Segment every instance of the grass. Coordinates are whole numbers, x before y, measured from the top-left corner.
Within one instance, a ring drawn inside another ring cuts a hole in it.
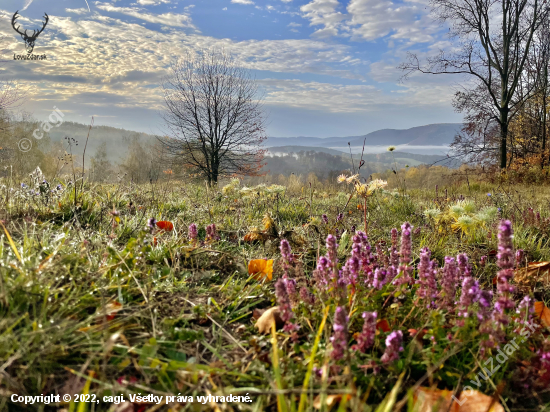
[[[29,410],[10,400],[11,395],[94,394],[100,403],[33,404],[35,410],[116,410],[109,402],[102,402],[105,396],[144,394],[176,396],[171,410],[322,411],[413,410],[415,389],[419,386],[461,391],[482,369],[478,366],[497,353],[495,349],[482,350],[482,342],[489,337],[473,316],[461,323],[454,309],[427,309],[417,296],[418,286],[402,287],[388,284],[378,289],[360,282],[353,286],[324,288],[313,274],[318,258],[326,253],[325,240],[328,234],[340,236],[338,254],[340,265],[345,263],[352,250],[352,228],[363,229],[361,202],[354,198],[344,210],[348,196],[341,196],[344,186],[321,195],[325,188],[296,190],[275,195],[264,192],[246,197],[197,184],[175,181],[146,185],[86,185],[76,193],[70,183],[61,180],[41,189],[44,184],[26,181],[28,188],[4,186],[0,192],[3,227],[0,252],[0,410]],[[500,218],[513,220],[515,246],[524,249],[527,261],[550,261],[549,187],[498,186],[477,182],[437,190],[414,190],[376,193],[368,202],[368,237],[374,254],[376,243],[385,254],[391,244],[390,231],[408,221],[413,227],[412,262],[416,269],[421,248],[428,247],[442,267],[445,257],[467,252],[474,276],[484,288],[495,291],[497,229]],[[507,410],[550,410],[549,373],[539,355],[550,351],[548,332],[538,332],[516,350],[496,373],[473,388],[498,400]],[[270,334],[263,335],[253,326],[260,312],[277,304],[273,283],[284,274],[278,244],[283,237],[289,241],[294,257],[288,275],[316,297],[313,306],[295,298],[292,306],[294,322],[301,327],[294,335],[274,326]],[[429,219],[423,212],[436,207],[443,211],[464,197],[479,209],[490,206],[500,207],[499,217],[468,232]],[[365,353],[351,350],[363,325],[361,313],[375,310],[390,330],[378,330],[373,346]],[[331,338],[336,306],[343,306],[349,315],[346,353],[343,359],[333,360]],[[275,259],[273,281],[258,281],[247,273],[248,261],[258,258]],[[403,331],[403,349],[396,362],[380,362],[386,347],[385,340],[392,329]],[[550,306],[549,285],[538,284],[519,288],[514,298],[518,303],[526,294]],[[262,231],[266,214],[272,217],[276,235],[251,243],[242,240],[250,230]],[[201,404],[195,397],[207,395],[249,396],[253,402]],[[163,233],[146,228],[149,217],[173,222],[175,230]],[[519,319],[515,318],[502,331],[502,346],[518,334]],[[206,240],[206,225],[215,223],[221,240]],[[191,222],[199,227],[199,240],[191,242],[186,231]],[[136,403],[134,410],[157,410],[157,405]],[[195,402],[178,401],[177,396],[194,396]],[[542,218],[527,219],[530,208]],[[480,265],[481,256],[489,256],[487,265]],[[30,189],[41,194],[28,195]]]

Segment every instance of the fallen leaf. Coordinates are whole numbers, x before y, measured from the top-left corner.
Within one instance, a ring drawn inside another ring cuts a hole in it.
[[[390,328],[388,321],[385,319],[381,319],[377,321],[376,328],[383,331],[384,332],[390,332],[391,329]]]
[[[116,313],[122,309],[123,305],[117,301],[116,301],[105,304],[105,308],[101,307],[98,308],[96,315],[101,318],[105,315],[108,322],[115,318]]]
[[[273,273],[273,259],[254,259],[249,262],[248,267],[248,274],[253,276],[252,277],[257,280],[262,280],[266,278],[271,281]]]
[[[252,231],[248,233],[243,237],[243,241],[246,242],[251,243],[257,241],[262,241],[266,239],[266,235],[264,234],[265,233]]]
[[[274,323],[277,328],[278,324],[280,327],[284,323],[280,317],[279,307],[277,306],[268,309],[259,317],[255,324],[255,327],[258,328],[259,332],[263,334],[271,332],[271,327]]]
[[[344,396],[343,394],[329,394],[326,396],[325,403],[326,405],[329,409],[334,405],[340,402]],[[313,407],[317,409],[321,409],[322,405],[321,404],[321,395],[319,395],[314,399],[313,403]],[[347,400],[351,399],[351,395],[347,394],[347,396],[346,394]]]
[[[159,229],[166,231],[173,231],[174,227],[173,223],[169,221],[158,221],[156,224]]]
[[[550,284],[550,262],[544,261],[546,262],[532,262],[528,263],[527,267],[522,268],[515,270],[514,275],[514,280],[517,284],[526,286],[530,286],[534,285],[539,282],[544,283],[542,284],[546,285]]]
[[[542,324],[546,326],[546,327],[550,327],[550,310],[549,308],[545,306],[544,302],[535,302],[534,306],[535,310],[535,314],[541,319]]]
[[[475,390],[469,390],[462,392],[458,398],[458,403],[453,397],[454,391],[443,390],[419,387],[414,396],[413,410],[416,412],[504,412],[503,408],[498,401],[493,402],[493,398]]]

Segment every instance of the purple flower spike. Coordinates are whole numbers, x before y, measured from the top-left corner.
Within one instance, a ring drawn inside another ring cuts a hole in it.
[[[338,275],[338,263],[337,252],[338,244],[336,243],[336,239],[333,235],[329,234],[326,240],[327,254],[328,264],[332,269],[331,275],[333,279],[337,279]]]
[[[291,248],[288,241],[286,239],[282,239],[280,243],[280,250],[283,264],[283,268],[284,272],[283,278],[287,279],[290,265],[291,262],[292,264],[293,259],[291,251]]]
[[[347,344],[348,326],[349,318],[347,315],[345,308],[339,306],[336,308],[333,327],[334,333],[330,340],[333,346],[333,350],[331,354],[332,359],[337,360],[342,359],[347,349]]]
[[[458,281],[458,268],[456,262],[454,258],[446,255],[445,260],[445,265],[443,269],[442,277],[441,282],[442,289],[440,297],[441,307],[450,310],[454,310],[454,302],[456,294],[457,285]]]
[[[515,265],[512,238],[513,240],[513,232],[511,222],[507,220],[502,220],[500,226],[498,236],[499,241],[497,259],[497,265],[500,269],[497,275],[497,300],[495,304],[495,319],[498,323],[507,324],[509,320],[505,312],[508,309],[513,309],[515,305],[511,295],[515,289],[509,282],[513,277],[514,273],[513,269]]]
[[[479,282],[469,276],[463,279],[462,286],[462,291],[460,299],[460,309],[458,315],[462,317],[469,317],[471,313],[470,308],[472,305],[478,301],[480,292]]]
[[[417,293],[420,298],[428,302],[428,307],[431,307],[431,303],[437,295],[437,282],[436,282],[434,266],[430,260],[431,256],[431,252],[429,248],[426,247],[422,249],[420,256],[420,261],[418,265],[418,273],[419,279],[415,282],[420,285],[417,292]]]
[[[188,234],[189,238],[191,241],[195,240],[198,236],[198,232],[197,225],[194,223],[193,223],[189,225]]]
[[[399,285],[410,284],[412,281],[411,275],[413,268],[409,265],[411,261],[412,251],[412,242],[411,237],[412,227],[409,222],[405,222],[401,227],[402,231],[401,240],[401,246],[399,255],[400,259],[399,261],[400,265],[398,270],[403,275],[399,278],[394,280],[392,284]]]
[[[385,363],[389,363],[399,359],[399,353],[405,349],[402,346],[403,339],[403,335],[402,331],[398,330],[390,333],[386,339],[385,344],[386,342],[386,348],[385,352],[381,358],[381,361]]]
[[[353,347],[354,350],[358,350],[364,353],[374,344],[376,332],[377,312],[363,312],[362,316],[364,320],[363,328],[357,339],[358,344]]]
[[[285,322],[284,331],[291,332],[296,330],[300,327],[290,322],[294,316],[291,305],[285,281],[283,279],[279,279],[275,285],[275,292],[276,296],[281,318]]]

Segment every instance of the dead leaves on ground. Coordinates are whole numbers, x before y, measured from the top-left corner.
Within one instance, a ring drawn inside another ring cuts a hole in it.
[[[493,398],[475,390],[463,391],[458,398],[458,402],[453,398],[454,392],[447,390],[443,390],[420,387],[416,392],[414,396],[414,405],[413,410],[416,412],[504,412],[503,408],[498,401],[494,401]]]
[[[275,324],[276,328],[281,327],[284,323],[281,318],[280,315],[279,307],[277,306],[268,309],[260,315],[255,324],[255,326],[259,332],[263,334],[270,333],[272,325]]]
[[[514,280],[518,285],[525,286],[534,286],[538,283],[542,283],[545,287],[546,286],[550,285],[550,262],[529,262],[527,267],[521,268],[516,270],[514,276]]]

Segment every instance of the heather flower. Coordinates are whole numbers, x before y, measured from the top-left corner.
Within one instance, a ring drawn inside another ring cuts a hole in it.
[[[497,259],[497,266],[501,269],[497,275],[497,292],[498,296],[494,311],[503,316],[497,316],[496,320],[503,324],[509,323],[505,313],[506,309],[513,309],[515,305],[511,298],[511,294],[516,289],[508,283],[513,277],[514,257],[512,241],[513,235],[512,227],[510,221],[506,220],[501,222],[499,229],[498,237],[499,241]]]
[[[329,261],[326,256],[321,256],[317,262],[317,266],[314,272],[314,277],[318,285],[322,286],[326,286],[330,277],[331,270],[330,266]]]
[[[480,264],[482,267],[486,265],[488,257],[485,255],[483,256],[481,256],[480,260]]]
[[[212,241],[219,240],[220,238],[217,232],[217,228],[216,228],[215,224],[210,224],[212,225],[208,225],[206,229],[206,239]]]
[[[338,360],[343,358],[346,350],[347,350],[347,344],[348,326],[349,318],[344,307],[339,306],[336,308],[333,327],[334,333],[330,340],[333,346],[333,351],[331,352],[331,356],[334,360]]]
[[[338,246],[336,242],[336,238],[333,235],[329,234],[326,239],[327,255],[328,263],[329,267],[333,270],[331,275],[333,278],[337,278],[338,272],[338,265],[337,250]]]
[[[342,220],[344,215],[342,214],[344,213],[339,213],[336,218],[337,223],[338,222]]]
[[[441,307],[449,310],[453,309],[458,279],[458,270],[455,259],[449,256],[445,256],[445,263],[442,274],[441,284],[442,290],[440,296]]]
[[[405,349],[402,346],[403,339],[403,335],[402,331],[398,330],[390,333],[386,339],[385,344],[386,342],[386,348],[385,352],[381,358],[381,361],[385,363],[389,363],[399,359],[399,353]]]
[[[279,279],[275,285],[275,291],[277,302],[279,308],[281,319],[285,322],[284,331],[290,332],[298,329],[298,326],[290,322],[293,318],[294,314],[292,310],[290,299],[288,294],[285,281],[283,279]]]
[[[470,276],[471,271],[470,268],[468,261],[468,257],[466,253],[462,253],[457,255],[458,273],[458,280],[461,281],[466,277]]]
[[[516,259],[517,266],[521,266],[523,263],[525,254],[523,249],[518,249],[517,251],[516,249],[515,261]]]
[[[324,214],[323,213],[322,218],[323,223],[328,224],[329,222],[328,218],[326,214]]]
[[[286,278],[288,277],[288,273],[290,265],[290,264],[293,260],[292,254],[291,252],[291,248],[288,241],[286,239],[282,239],[280,243],[280,249],[283,265],[284,274],[283,277]]]
[[[315,297],[306,287],[302,287],[300,290],[300,297],[302,300],[304,302],[309,305],[314,305],[315,303]]]
[[[188,234],[190,240],[193,241],[198,238],[198,232],[197,225],[194,223],[193,223],[189,225]]]
[[[480,290],[479,295],[479,309],[477,313],[478,320],[481,322],[486,320],[489,318],[491,311],[491,305],[493,297],[493,292],[486,290]]]
[[[372,282],[372,286],[378,289],[381,289],[387,282],[387,273],[386,269],[380,268],[375,268]]]
[[[295,306],[299,303],[299,298],[298,293],[296,287],[296,281],[293,279],[283,278],[288,296],[294,307]]]
[[[354,256],[351,256],[346,263],[346,266],[349,272],[349,277],[351,285],[352,284],[356,284],[357,282],[359,272],[360,268],[360,263],[358,258]]]
[[[420,256],[420,261],[418,265],[418,275],[419,279],[415,282],[420,285],[416,294],[422,299],[428,301],[428,307],[432,307],[432,301],[437,295],[437,286],[433,264],[430,260],[431,256],[431,252],[429,248],[426,247],[422,249]]]
[[[376,332],[377,312],[364,312],[362,315],[364,322],[362,332],[358,335],[357,340],[357,344],[353,348],[354,350],[358,350],[364,353],[374,344]]]
[[[402,225],[401,246],[399,255],[400,259],[399,273],[403,272],[401,277],[393,280],[393,284],[397,285],[401,285],[408,284],[412,281],[411,275],[413,268],[408,264],[411,262],[412,250],[412,246],[411,235],[412,227],[409,222],[406,222]]]
[[[534,300],[529,296],[525,296],[520,302],[516,310],[516,314],[520,314],[521,319],[520,323],[530,323],[532,320],[532,314],[535,310],[534,305]]]
[[[458,316],[465,317],[465,318],[470,316],[469,308],[479,299],[480,288],[479,287],[479,282],[473,278],[468,276],[463,279],[462,286],[462,291],[459,303],[460,307],[458,314]]]

